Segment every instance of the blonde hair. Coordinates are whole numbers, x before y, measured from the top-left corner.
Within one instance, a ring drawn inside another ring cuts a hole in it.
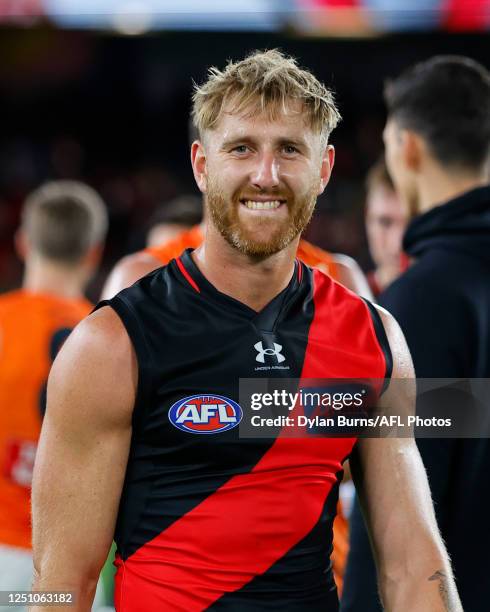
[[[28,196],[23,207],[22,225],[34,249],[41,255],[51,260],[66,264],[76,264],[81,260],[91,247],[102,244],[108,228],[108,214],[104,203],[95,190],[83,183],[71,180],[58,180],[43,184]]]
[[[194,86],[192,118],[201,138],[205,131],[215,127],[227,103],[233,101],[233,113],[249,117],[264,113],[271,120],[276,119],[279,113],[287,113],[289,102],[297,100],[302,103],[312,129],[321,134],[325,145],[329,135],[341,119],[335,104],[333,93],[310,72],[300,68],[294,58],[286,56],[278,50],[257,51],[238,62],[229,61],[224,70],[213,67],[209,69],[207,81],[200,86]]]

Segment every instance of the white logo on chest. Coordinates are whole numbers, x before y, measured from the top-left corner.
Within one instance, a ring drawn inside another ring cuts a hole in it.
[[[264,348],[262,341],[258,341],[254,346],[258,353],[256,357],[256,361],[261,363],[265,363],[265,356],[276,357],[277,363],[281,363],[285,361],[285,357],[281,353],[282,345],[273,342],[273,348]]]

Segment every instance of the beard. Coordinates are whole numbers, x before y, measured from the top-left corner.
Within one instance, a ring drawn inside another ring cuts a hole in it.
[[[288,214],[286,218],[277,220],[268,215],[261,219],[258,214],[249,228],[241,219],[239,213],[244,190],[240,188],[230,199],[226,198],[221,188],[214,179],[209,176],[206,195],[206,201],[211,220],[214,225],[227,242],[243,254],[259,259],[268,257],[285,249],[306,227],[311,219],[315,207],[317,196],[317,185],[313,184],[310,190],[300,198],[296,198],[291,192],[278,194],[268,194],[256,191],[256,195],[267,196],[272,198],[287,201],[280,206],[287,206]],[[267,239],[261,240],[256,236],[267,234]],[[246,199],[254,199],[248,195]],[[250,189],[245,192],[250,194]]]

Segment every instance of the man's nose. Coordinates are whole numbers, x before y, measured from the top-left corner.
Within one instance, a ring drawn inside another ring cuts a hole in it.
[[[266,190],[276,189],[279,185],[279,166],[276,157],[271,153],[263,153],[257,160],[256,165],[252,171],[251,182],[257,189]]]

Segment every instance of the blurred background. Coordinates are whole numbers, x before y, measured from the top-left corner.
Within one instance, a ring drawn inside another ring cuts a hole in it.
[[[209,65],[223,66],[227,59],[241,58],[250,50],[277,47],[292,55],[334,89],[344,119],[331,138],[338,152],[333,177],[306,235],[309,240],[325,249],[352,255],[366,272],[372,265],[367,250],[364,226],[364,180],[367,171],[383,151],[381,135],[384,122],[382,91],[384,81],[408,65],[437,53],[467,54],[490,68],[490,0],[242,0],[206,2],[195,0],[0,0],[0,291],[20,286],[22,270],[13,250],[13,235],[19,221],[20,208],[26,194],[46,179],[71,178],[84,180],[100,192],[110,210],[110,230],[102,266],[88,293],[94,301],[109,270],[118,258],[143,246],[149,220],[156,208],[177,195],[196,192],[189,162],[188,121],[192,83],[203,81]]]

